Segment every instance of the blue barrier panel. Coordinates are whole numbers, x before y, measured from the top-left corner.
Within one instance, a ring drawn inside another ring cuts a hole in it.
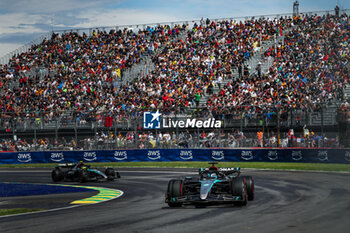
[[[56,151],[34,152],[8,152],[0,153],[0,164],[13,164],[36,163],[61,163],[82,161],[89,162],[128,162],[151,161],[215,161],[238,162],[246,161],[277,162],[293,162],[316,163],[350,163],[350,149],[301,149],[297,148],[283,149],[265,149],[247,148],[245,149],[151,149],[129,150],[115,150],[93,151]]]

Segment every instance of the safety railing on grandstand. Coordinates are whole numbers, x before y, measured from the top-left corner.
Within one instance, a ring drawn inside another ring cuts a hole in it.
[[[245,106],[213,108],[205,106],[196,108],[192,107],[169,109],[158,109],[164,118],[181,119],[193,118],[202,119],[214,118],[222,121],[224,128],[241,128],[263,126],[267,127],[280,125],[287,127],[305,125],[318,127],[319,126],[336,125],[339,114],[340,103],[323,103],[315,105],[311,108],[289,108],[289,106]],[[108,127],[125,128],[133,128],[142,126],[143,112],[152,111],[156,110],[141,109],[130,111],[132,110],[120,110],[120,113],[113,113],[106,111],[73,111],[31,112],[0,112],[0,130],[11,128],[18,130],[48,129],[71,128],[85,128],[92,129],[109,125]]]
[[[57,150],[86,149],[155,148],[202,148],[223,147],[227,148],[246,147],[342,147],[342,130],[339,126],[341,122],[345,122],[350,119],[343,118],[346,115],[334,108],[335,114],[327,115],[330,113],[329,109],[323,108],[309,110],[274,108],[263,111],[259,108],[243,105],[241,109],[229,108],[218,111],[210,111],[206,108],[181,109],[176,112],[170,112],[165,109],[161,110],[163,119],[183,120],[195,118],[205,120],[209,118],[214,118],[222,122],[221,128],[187,128],[173,127],[158,129],[143,129],[143,112],[112,114],[108,112],[72,112],[48,113],[43,112],[37,113],[0,113],[0,137],[4,142],[0,141],[0,147],[8,142],[18,150]],[[263,132],[263,137],[259,139],[256,132]],[[0,150],[8,150],[12,147],[7,147]],[[291,137],[290,129],[294,132]]]
[[[175,130],[162,132],[162,131],[155,132],[149,131],[142,132],[135,130],[126,131],[122,130],[114,131],[110,129],[100,130],[94,135],[87,135],[83,133],[78,133],[77,135],[61,134],[57,137],[50,134],[38,134],[34,137],[27,135],[17,135],[15,139],[3,139],[4,141],[0,143],[0,151],[33,151],[88,150],[104,150],[127,149],[169,149],[192,148],[250,148],[254,147],[267,148],[288,148],[292,147],[317,148],[340,148],[344,147],[339,141],[339,137],[335,134],[327,133],[321,134],[321,132],[316,131],[306,136],[301,132],[297,132],[292,136],[285,132],[278,134],[276,130],[270,130],[254,132],[244,132],[237,130],[200,130],[178,131]],[[263,136],[259,139],[258,132],[263,132]]]
[[[141,24],[117,25],[118,26],[105,26],[90,28],[82,28],[60,29],[56,29],[50,32],[41,35],[37,38],[30,42],[11,52],[0,58],[0,64],[7,64],[13,57],[26,52],[34,45],[40,44],[44,39],[49,39],[53,33],[57,33],[62,34],[69,32],[76,32],[80,34],[84,34],[91,35],[94,30],[100,30],[104,31],[111,30],[117,30],[126,28],[133,31],[137,33],[138,30],[143,30],[149,27],[156,27],[160,25],[168,25],[172,27],[175,25],[180,25],[187,24],[191,27],[195,24],[205,24],[205,19],[194,19],[192,20],[188,20],[168,22],[153,23]],[[252,19],[252,18],[257,19],[263,18],[268,19],[278,18],[288,16],[293,16],[293,13],[282,13],[278,14],[263,15],[249,16],[245,16],[229,17],[210,19],[212,21],[216,22],[225,20],[229,20],[242,21]],[[335,10],[327,10],[323,11],[300,12],[301,15],[313,15],[315,14],[320,15],[335,14]],[[340,15],[350,13],[350,9],[341,9],[339,12]]]

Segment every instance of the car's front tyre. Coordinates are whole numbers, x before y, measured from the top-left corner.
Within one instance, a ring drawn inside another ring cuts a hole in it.
[[[116,177],[115,170],[112,168],[106,168],[105,173],[106,177],[107,175],[107,180],[114,180]]]
[[[64,178],[64,172],[59,168],[57,167],[52,171],[51,176],[53,181],[56,182],[62,181]]]
[[[241,197],[241,201],[235,203],[235,205],[242,206],[243,206],[247,205],[248,201],[247,191],[246,184],[246,179],[242,177],[234,180],[232,180],[231,185],[232,195],[235,196],[239,196]]]
[[[79,182],[82,183],[86,182],[88,179],[88,172],[86,170],[83,170],[79,171]]]
[[[246,180],[247,188],[248,200],[250,201],[254,200],[255,193],[254,186],[254,180],[252,176],[243,176]]]
[[[181,207],[182,205],[182,203],[176,202],[174,198],[182,196],[183,192],[183,181],[181,180],[170,180],[168,184],[167,194],[168,202],[169,207]]]

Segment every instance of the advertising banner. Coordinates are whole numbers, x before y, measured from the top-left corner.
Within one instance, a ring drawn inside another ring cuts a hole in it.
[[[286,149],[248,149],[150,149],[128,150],[111,150],[89,151],[55,151],[33,152],[4,152],[0,153],[0,164],[15,164],[38,163],[63,163],[83,161],[86,162],[140,162],[155,161],[159,162],[178,161],[212,161],[235,162],[292,162],[315,163],[350,163],[350,149],[300,149],[296,148]]]

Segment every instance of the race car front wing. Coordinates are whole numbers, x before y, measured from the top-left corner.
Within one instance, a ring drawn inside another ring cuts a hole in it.
[[[205,199],[201,199],[199,194],[197,195],[186,195],[178,197],[168,198],[166,198],[165,202],[168,203],[170,202],[187,204],[204,203],[228,203],[241,202],[244,200],[242,196],[235,196],[228,194],[212,195],[208,195]]]

